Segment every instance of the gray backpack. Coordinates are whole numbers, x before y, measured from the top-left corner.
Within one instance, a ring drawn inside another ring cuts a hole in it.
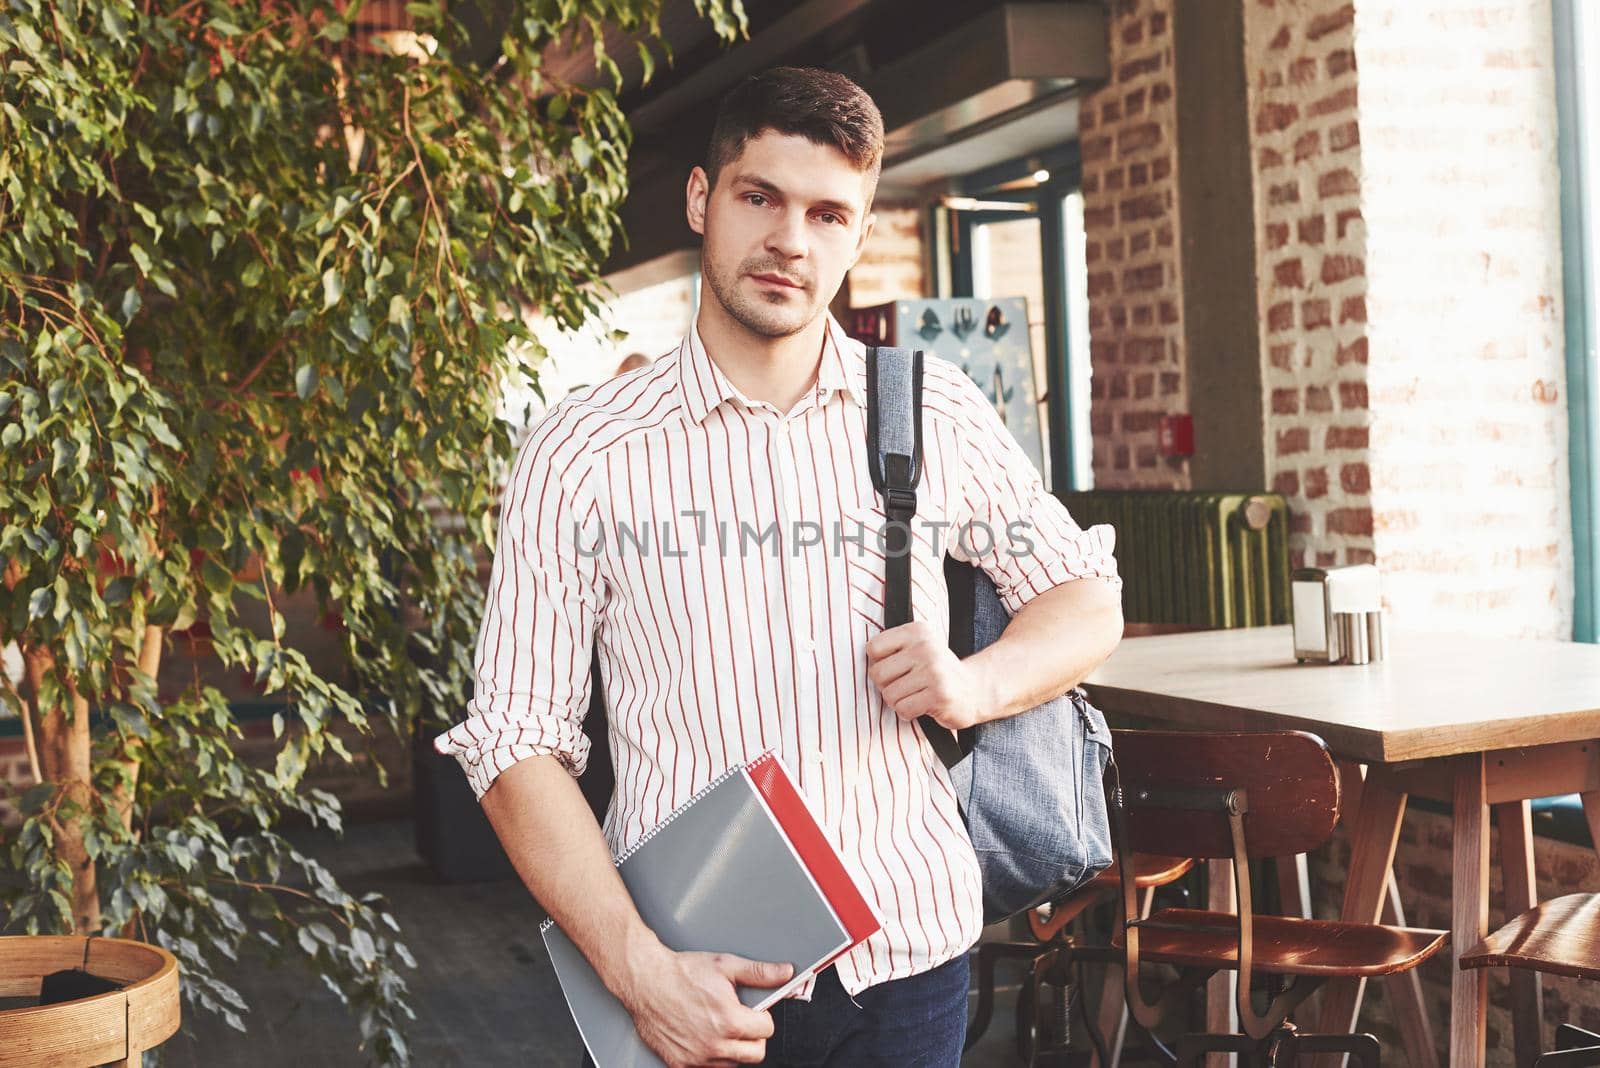
[[[1066,894],[1111,864],[1112,849],[1103,778],[1110,755],[1111,734],[1102,715],[1079,688],[1027,712],[954,734],[927,716],[918,723],[950,774],[982,873],[985,923],[993,923]],[[884,503],[886,553],[885,628],[912,620],[910,538],[921,471],[921,418],[922,352],[895,348],[867,348],[868,458],[872,481]],[[997,641],[1011,618],[989,577],[979,568],[947,556],[943,562],[950,598],[950,648],[962,658]]]

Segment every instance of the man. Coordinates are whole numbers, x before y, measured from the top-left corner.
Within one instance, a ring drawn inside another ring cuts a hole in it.
[[[945,771],[914,722],[925,714],[954,729],[1018,713],[1074,686],[1111,652],[1122,628],[1109,529],[1079,530],[1004,429],[981,391],[950,363],[928,359],[923,398],[924,470],[914,534],[914,623],[882,630],[884,557],[868,528],[883,521],[866,466],[865,355],[825,310],[871,233],[884,127],[876,105],[848,78],[820,70],[783,68],[752,76],[722,102],[705,164],[687,178],[687,222],[702,238],[702,297],[689,337],[649,368],[566,399],[531,431],[508,482],[470,718],[438,740],[459,758],[520,875],[633,1016],[640,1035],[669,1065],[954,1065],[960,1057],[967,1012],[967,952],[981,931],[981,894],[975,857]],[[774,988],[788,979],[789,966],[667,950],[641,922],[610,861],[717,774],[775,746],[885,920],[883,930],[766,1014],[738,1002],[735,983]],[[986,569],[1016,617],[1000,642],[962,661],[947,649],[948,609],[940,561],[947,550]],[[618,785],[602,836],[574,781],[588,755],[581,725],[597,641]]]

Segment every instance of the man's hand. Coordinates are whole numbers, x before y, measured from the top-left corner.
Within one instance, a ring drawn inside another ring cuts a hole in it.
[[[791,964],[750,961],[730,954],[678,953],[662,947],[634,968],[634,980],[620,995],[642,1040],[672,1068],[693,1068],[760,1063],[765,1057],[765,1041],[775,1031],[771,1013],[751,1010],[737,999],[735,984],[763,988],[779,987],[793,975]]]
[[[916,620],[879,633],[866,644],[869,677],[882,693],[886,703],[901,720],[914,721],[926,714],[953,732],[988,720],[996,704],[991,684],[974,661],[959,659],[926,621]]]

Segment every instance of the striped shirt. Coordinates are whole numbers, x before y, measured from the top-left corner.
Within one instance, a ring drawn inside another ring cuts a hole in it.
[[[617,787],[602,829],[612,849],[621,853],[720,772],[775,747],[797,779],[822,826],[884,918],[884,928],[837,963],[847,992],[925,971],[966,951],[979,937],[982,910],[978,867],[945,770],[917,727],[896,717],[867,676],[866,642],[883,628],[885,557],[877,534],[885,519],[866,465],[865,351],[830,315],[814,384],[788,413],[742,395],[712,361],[695,330],[655,364],[570,395],[539,420],[520,449],[506,487],[468,718],[435,740],[438,751],[457,756],[479,798],[506,767],[537,754],[554,755],[576,776],[586,764],[591,651],[598,649]],[[980,564],[1013,614],[1055,584],[1088,577],[1118,584],[1110,527],[1079,528],[1053,496],[980,389],[954,364],[928,357],[923,392],[923,470],[913,537],[914,616],[949,632],[943,555]]]

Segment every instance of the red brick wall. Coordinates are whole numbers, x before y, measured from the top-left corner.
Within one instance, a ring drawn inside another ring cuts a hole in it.
[[[1570,637],[1572,586],[1559,204],[1551,6],[1546,0],[1480,0],[1459,4],[1372,0],[1357,8],[1356,51],[1361,83],[1362,203],[1368,234],[1372,502],[1377,554],[1397,618],[1417,625],[1531,636]]]
[[[1509,635],[1570,636],[1571,581],[1550,12],[1543,0],[1427,4],[1400,0],[1244,0],[1257,237],[1257,264],[1269,470],[1292,502],[1295,558],[1310,563],[1377,562],[1398,631],[1474,629]],[[1413,924],[1449,927],[1450,821],[1414,810],[1406,820],[1396,864],[1403,899]],[[1541,896],[1600,888],[1600,868],[1591,849],[1538,839]],[[1546,1037],[1561,1020],[1600,1022],[1600,989],[1559,981],[1547,984]],[[1342,840],[1313,859],[1320,910],[1335,915],[1349,858]],[[1490,1065],[1512,1064],[1504,973],[1491,975]],[[1421,972],[1443,1057],[1451,970],[1443,958]],[[1380,984],[1371,984],[1362,1023],[1399,1051]],[[1490,923],[1503,922],[1498,873]]]
[[[1542,0],[1503,0],[1454,5],[1328,0],[1247,0],[1246,47],[1257,213],[1257,258],[1269,467],[1275,486],[1292,498],[1295,562],[1323,564],[1375,561],[1385,573],[1385,595],[1401,628],[1474,629],[1508,635],[1569,636],[1572,579],[1567,489],[1558,194],[1550,11]]]
[[[1094,484],[1100,488],[1186,488],[1190,482],[1186,460],[1166,460],[1157,453],[1157,429],[1162,413],[1187,410],[1177,207],[1173,56],[1171,25],[1172,0],[1116,0],[1110,22],[1111,81],[1081,104],[1080,121],[1092,368],[1091,409]]]
[[[926,210],[916,204],[878,203],[873,207],[877,220],[860,259],[848,278],[850,306],[867,307],[898,300],[931,296],[931,287],[925,272]]]
[[[1257,264],[1268,476],[1272,486],[1291,500],[1291,550],[1295,566],[1369,562],[1374,559],[1369,444],[1366,236],[1359,199],[1362,168],[1354,41],[1354,13],[1351,4],[1248,1],[1246,11],[1246,62],[1257,225]]]

